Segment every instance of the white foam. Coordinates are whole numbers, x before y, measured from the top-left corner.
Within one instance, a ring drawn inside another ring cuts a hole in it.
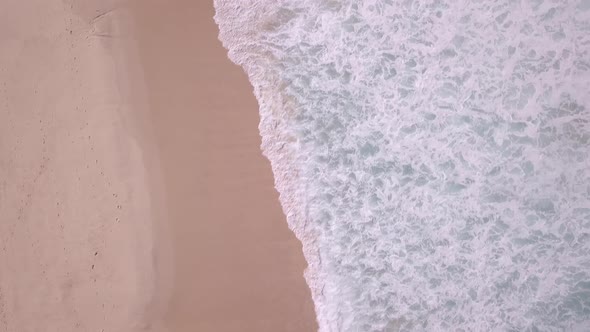
[[[590,326],[590,3],[583,1],[456,1],[216,0],[216,21],[220,27],[220,36],[232,60],[246,69],[260,105],[262,149],[271,162],[281,202],[291,228],[302,242],[309,267],[306,273],[322,331],[393,331],[582,330]]]

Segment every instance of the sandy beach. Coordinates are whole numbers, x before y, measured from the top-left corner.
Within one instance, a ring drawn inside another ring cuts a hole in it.
[[[183,0],[165,1],[29,1],[5,0],[0,5],[0,151],[0,331],[313,331],[317,329],[311,295],[302,275],[305,265],[300,244],[288,228],[279,204],[269,163],[260,152],[257,105],[244,72],[229,61],[218,39],[212,2]]]
[[[138,123],[132,120],[133,106],[124,86],[119,83],[114,47],[118,29],[117,21],[124,18],[107,6],[76,5],[60,1],[3,1],[0,10],[0,41],[3,50],[0,54],[0,187],[0,331],[132,331],[149,328],[146,313],[156,291],[152,255],[154,246],[153,227],[155,212],[149,185],[150,178],[144,160],[145,154],[140,144]]]

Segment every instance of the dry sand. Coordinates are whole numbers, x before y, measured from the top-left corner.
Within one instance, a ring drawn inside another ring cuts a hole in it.
[[[133,107],[118,74],[115,53],[118,13],[108,13],[107,7],[77,1],[76,5],[57,0],[2,0],[0,6],[0,331],[18,332],[61,331],[133,331],[147,326],[145,318],[155,293],[152,252],[153,244],[153,217],[157,214],[152,207],[147,169],[138,136],[139,127],[132,117]]]
[[[238,67],[230,63],[218,40],[211,1],[189,0],[143,0],[128,4],[121,1],[77,0],[3,0],[0,4],[0,220],[0,331],[18,332],[39,331],[310,331],[317,329],[309,291],[302,276],[304,263],[299,243],[289,231],[279,205],[268,161],[261,156],[259,146],[257,106],[246,78]]]

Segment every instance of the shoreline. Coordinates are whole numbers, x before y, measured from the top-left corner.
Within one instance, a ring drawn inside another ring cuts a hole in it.
[[[286,217],[287,224],[302,245],[302,252],[307,264],[304,274],[313,301],[317,323],[326,325],[326,308],[323,303],[325,280],[321,274],[321,259],[317,242],[317,235],[313,228],[307,227],[308,221],[303,207],[307,206],[305,190],[300,187],[303,182],[300,173],[296,137],[286,130],[296,107],[296,98],[285,93],[274,91],[273,86],[283,86],[288,83],[281,80],[279,73],[274,71],[271,64],[258,63],[259,58],[243,51],[252,48],[250,38],[256,40],[263,26],[269,22],[264,16],[240,16],[240,10],[233,3],[222,0],[214,0],[216,11],[215,20],[220,29],[219,38],[226,49],[232,62],[244,70],[251,84],[255,87],[253,92],[260,105],[259,112],[261,120],[258,126],[261,138],[261,152],[270,163],[274,177],[274,185],[279,195],[279,200]],[[266,13],[266,9],[258,9]]]
[[[146,84],[150,114],[163,174],[171,239],[174,271],[171,275],[169,306],[163,317],[165,325],[173,331],[213,330],[218,331],[316,331],[317,325],[310,290],[303,277],[305,262],[301,245],[289,228],[279,202],[269,161],[262,155],[257,103],[247,77],[241,68],[231,62],[217,37],[218,29],[214,21],[213,1],[198,4],[185,0],[177,0],[164,7],[161,1],[150,0],[130,5],[134,23],[134,31]]]

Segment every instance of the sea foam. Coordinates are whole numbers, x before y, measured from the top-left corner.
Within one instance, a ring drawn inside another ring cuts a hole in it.
[[[321,331],[589,331],[590,325],[590,1],[544,0],[451,1],[443,0],[214,0],[220,37],[232,60],[246,70],[260,105],[262,148],[271,163],[288,224],[302,242],[309,265],[305,276],[310,286]]]

